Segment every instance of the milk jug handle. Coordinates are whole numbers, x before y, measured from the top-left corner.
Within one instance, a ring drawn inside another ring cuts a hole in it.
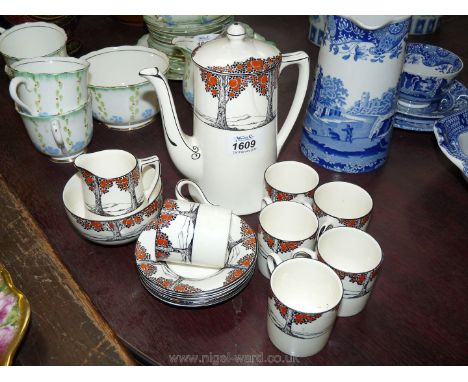
[[[304,51],[299,51],[297,52],[283,54],[280,69],[280,74],[285,67],[292,65],[298,65],[299,67],[298,80],[295,95],[289,112],[284,123],[277,136],[277,154],[279,154],[296,121],[300,111],[307,91],[309,75],[309,57]]]

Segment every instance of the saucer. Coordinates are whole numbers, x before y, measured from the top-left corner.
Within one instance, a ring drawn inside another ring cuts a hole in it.
[[[436,122],[434,126],[434,131],[438,145],[445,156],[461,170],[466,181],[468,181],[468,108],[466,110],[453,114]]]
[[[257,242],[255,233],[245,221],[233,214],[231,218],[231,223],[227,250],[228,254],[225,266],[220,269],[207,268],[181,264],[170,264],[157,259],[155,253],[155,244],[156,236],[155,223],[151,224],[147,229],[143,231],[138,239],[135,250],[135,258],[138,272],[144,287],[155,297],[170,304],[179,306],[196,307],[207,306],[219,303],[231,298],[240,292],[248,283],[253,275],[256,261]]]
[[[136,210],[118,217],[108,216],[100,216],[89,211],[84,204],[82,185],[79,173],[77,171],[69,180],[66,184],[63,193],[63,201],[68,219],[80,235],[93,242],[105,245],[118,245],[127,243],[135,240],[146,227],[157,218],[162,206],[162,184],[160,180],[148,199]],[[155,168],[148,167],[143,170],[142,178],[145,189],[149,188],[156,173]]]
[[[468,88],[458,81],[454,81],[447,93],[439,103],[433,104],[423,108],[407,107],[397,102],[397,107],[393,122],[393,126],[400,129],[423,132],[432,132],[434,127],[434,123],[440,119],[448,116],[455,112],[468,108]]]

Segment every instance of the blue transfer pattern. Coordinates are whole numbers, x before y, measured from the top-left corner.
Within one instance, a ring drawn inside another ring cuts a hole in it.
[[[445,74],[458,72],[462,67],[462,61],[457,55],[443,48],[427,44],[411,43],[407,45],[407,51],[405,57],[405,63],[412,64],[422,63],[426,66],[430,67],[439,72]]]
[[[405,107],[398,103],[396,113],[394,117],[393,126],[401,129],[422,132],[433,132],[434,123],[442,118],[463,110],[468,109],[468,89],[461,83],[455,80],[452,84],[444,97],[440,101],[432,102],[426,107],[422,108],[411,108]]]
[[[47,154],[52,156],[61,154],[61,152],[58,148],[49,146],[47,146],[44,148],[44,152]]]
[[[144,118],[148,118],[152,117],[153,113],[154,115],[153,109],[149,108],[147,109],[145,109],[142,113],[142,117]]]
[[[112,115],[110,118],[110,122],[117,124],[119,124],[123,123],[123,118],[120,116]]]
[[[71,148],[71,151],[75,153],[82,150],[85,146],[87,144],[83,141],[79,141],[75,143],[74,143]]]
[[[323,15],[320,15],[316,16],[309,16],[309,30],[308,39],[313,43],[318,46],[320,46],[323,40],[324,33],[324,29],[323,24],[324,24],[323,19],[327,17],[328,16]]]
[[[386,27],[375,30],[366,30],[361,28],[346,18],[339,16],[328,16],[328,22],[323,43],[323,46],[328,46],[329,51],[336,55],[340,55],[343,60],[353,59],[354,61],[363,60],[369,60],[372,62],[384,62],[384,58],[397,59],[402,53],[410,23],[410,19],[401,22],[389,24]]]
[[[440,100],[447,91],[453,81],[452,79],[442,78],[437,76],[414,74],[408,72],[404,69],[400,77],[399,86],[400,98],[404,100],[416,102]],[[429,67],[443,74],[450,74],[455,73],[462,68],[462,61],[455,54],[440,47],[424,44],[412,43],[414,44],[408,44],[407,51],[405,58],[405,64],[417,64]]]
[[[468,134],[468,109],[440,120],[435,124],[436,136],[440,147],[446,150],[449,155],[457,160],[458,160],[460,169],[462,170],[465,176],[468,176],[468,148],[466,147],[463,149],[460,142],[460,136],[463,134]]]
[[[440,16],[412,16],[412,20],[410,30],[410,34],[416,35],[429,34],[435,32],[439,26]]]
[[[382,165],[385,161],[390,143],[393,112],[396,104],[396,88],[390,88],[378,97],[371,97],[369,92],[363,92],[359,100],[354,103],[351,107],[345,108],[348,95],[348,90],[341,79],[329,76],[323,76],[323,71],[320,64],[317,68],[316,82],[313,95],[307,109],[301,141],[301,149],[308,159],[328,169],[353,173],[371,171]]]

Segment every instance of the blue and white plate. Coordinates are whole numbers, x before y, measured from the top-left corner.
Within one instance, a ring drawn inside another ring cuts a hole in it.
[[[423,108],[412,108],[406,107],[398,103],[397,106],[397,111],[394,117],[393,126],[401,129],[422,132],[432,132],[436,122],[442,118],[447,117],[456,112],[468,109],[468,88],[458,81],[454,81],[454,82],[444,97],[439,103]]]
[[[468,109],[464,110],[441,119],[434,124],[434,132],[439,146],[444,155],[461,170],[466,180],[468,181]]]

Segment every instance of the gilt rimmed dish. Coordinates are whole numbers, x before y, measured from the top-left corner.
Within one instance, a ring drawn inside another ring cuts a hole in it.
[[[5,365],[12,365],[13,358],[20,343],[26,332],[30,318],[30,305],[25,295],[14,286],[12,279],[5,267],[0,262],[0,366]]]

